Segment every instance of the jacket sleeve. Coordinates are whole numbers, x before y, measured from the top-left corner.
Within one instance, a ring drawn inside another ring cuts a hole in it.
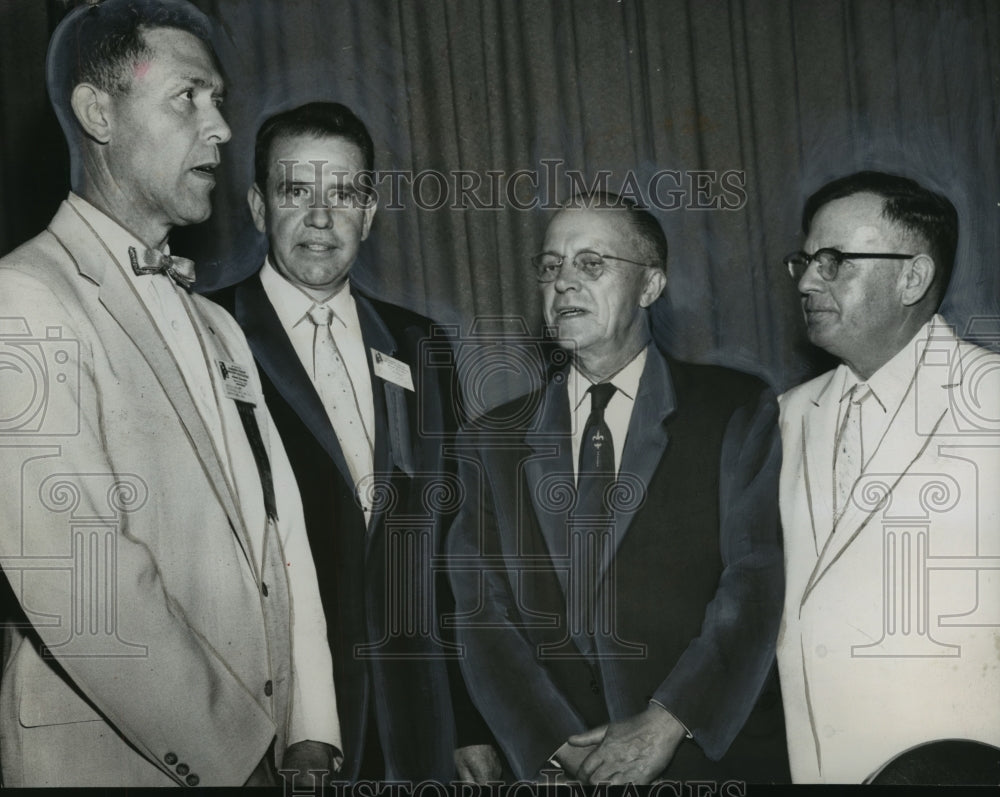
[[[778,502],[778,482],[781,460],[781,447],[777,424],[778,408],[773,392],[767,389],[756,402],[741,407],[730,417],[721,448],[719,501],[720,545],[723,569],[715,596],[706,608],[700,634],[693,639],[652,698],[680,720],[711,759],[721,759],[748,718],[773,664],[784,591],[784,582]]]
[[[505,559],[505,552],[500,539],[488,481],[481,460],[469,446],[468,438],[460,436],[457,448],[462,458],[458,470],[465,498],[448,535],[446,548],[457,613],[457,637],[462,649],[461,667],[471,698],[486,721],[519,779],[534,778],[569,735],[587,730],[582,719],[566,699],[538,659],[535,644],[526,636]]]

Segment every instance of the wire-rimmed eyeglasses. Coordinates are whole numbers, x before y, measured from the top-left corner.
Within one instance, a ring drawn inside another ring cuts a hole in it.
[[[591,251],[581,251],[576,254],[570,262],[579,273],[586,279],[591,281],[596,280],[603,274],[607,266],[606,260],[615,260],[646,268],[648,264],[608,254],[601,254]],[[531,262],[536,271],[537,280],[542,283],[555,282],[567,258],[550,252],[544,252],[531,257]]]
[[[872,253],[842,252],[834,248],[821,248],[812,254],[802,251],[794,252],[786,256],[783,260],[792,279],[798,283],[812,262],[816,262],[819,275],[826,281],[831,282],[837,278],[840,266],[846,261],[865,259],[880,259],[903,260],[917,257],[913,254],[889,253]]]

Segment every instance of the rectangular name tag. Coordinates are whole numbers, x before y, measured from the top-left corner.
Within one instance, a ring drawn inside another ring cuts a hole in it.
[[[388,355],[380,352],[372,347],[371,352],[374,372],[376,376],[410,391],[415,391],[410,368],[407,364]]]
[[[247,403],[256,406],[256,399],[250,381],[249,372],[245,367],[235,362],[219,360],[217,362],[223,380],[224,390],[227,398]]]

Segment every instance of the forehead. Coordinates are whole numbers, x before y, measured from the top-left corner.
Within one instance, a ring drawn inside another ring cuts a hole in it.
[[[364,169],[364,158],[360,147],[348,139],[341,136],[299,135],[279,136],[272,143],[269,154],[269,173],[273,179],[282,180],[289,178],[295,181],[314,182],[321,174],[327,178],[351,176]]]
[[[832,247],[847,251],[863,246],[886,245],[897,240],[900,234],[899,227],[882,215],[884,200],[875,194],[859,193],[831,201],[819,209],[813,219],[807,239],[810,250],[826,247]]]
[[[143,40],[151,53],[149,60],[139,60],[134,69],[134,79],[137,85],[144,83],[157,84],[165,86],[172,81],[190,81],[216,91],[223,90],[223,79],[217,67],[214,56],[206,43],[187,31],[175,28],[151,28],[142,31]]]
[[[628,238],[628,225],[623,216],[624,211],[609,209],[583,209],[567,208],[559,211],[547,227],[544,248],[548,250],[570,252],[586,249],[601,250],[601,254],[614,254],[614,252],[603,250],[618,249],[626,245]]]

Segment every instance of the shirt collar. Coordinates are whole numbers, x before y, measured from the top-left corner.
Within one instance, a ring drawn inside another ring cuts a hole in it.
[[[631,401],[635,399],[647,357],[648,346],[642,349],[630,362],[606,381],[614,385],[618,391]],[[570,368],[567,377],[567,383],[571,406],[575,412],[579,408],[582,401],[586,398],[588,390],[593,383],[573,364]]]
[[[915,376],[917,364],[920,360],[928,338],[931,326],[936,323],[945,323],[940,316],[936,315],[917,331],[913,338],[871,376],[866,383],[877,406],[884,412],[894,411],[902,402]],[[855,385],[860,384],[861,380],[842,362],[839,367],[844,373],[840,401],[843,402]],[[871,405],[866,401],[866,407]]]
[[[314,306],[323,305],[330,307],[334,314],[334,322],[346,329],[346,319],[354,305],[353,299],[348,282],[335,294],[324,302],[317,302],[281,275],[277,270],[268,256],[260,273],[261,282],[283,326],[287,329],[293,328],[308,320],[308,313]]]
[[[101,239],[118,262],[124,272],[132,278],[136,276],[130,264],[128,249],[133,246],[140,255],[149,247],[132,233],[111,217],[77,194],[70,192],[67,201],[80,215]],[[169,246],[164,246],[163,252],[169,255]]]

